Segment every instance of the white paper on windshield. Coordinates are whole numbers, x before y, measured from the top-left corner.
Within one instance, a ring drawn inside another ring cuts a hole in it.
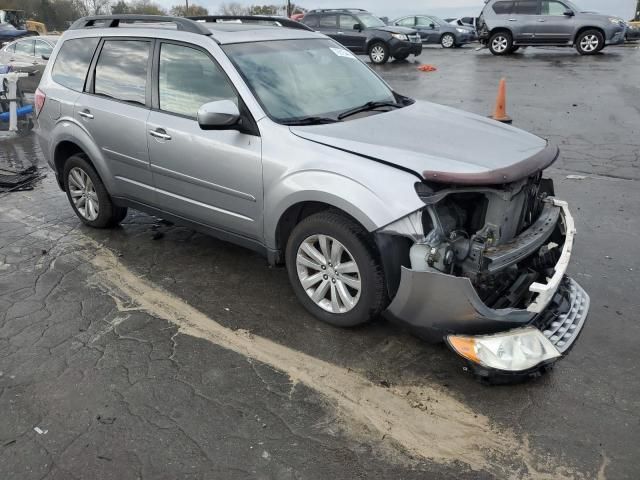
[[[346,50],[338,48],[330,47],[331,50],[338,56],[342,57],[355,59],[356,57]]]

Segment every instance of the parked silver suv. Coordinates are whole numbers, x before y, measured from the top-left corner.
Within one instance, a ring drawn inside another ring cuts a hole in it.
[[[478,20],[478,30],[480,41],[486,45],[494,55],[503,55],[513,53],[522,46],[574,46],[581,55],[591,55],[599,52],[608,45],[624,44],[626,24],[621,18],[581,11],[575,4],[567,0],[488,0]]]
[[[306,309],[324,322],[346,327],[361,324],[381,314],[403,321],[424,337],[447,342],[482,376],[535,374],[566,352],[582,330],[590,299],[577,283],[565,275],[574,241],[574,223],[566,203],[555,198],[552,184],[541,172],[558,158],[558,148],[535,136],[491,120],[435,104],[415,101],[397,93],[343,46],[321,34],[297,29],[233,23],[204,24],[181,18],[112,16],[80,19],[58,42],[37,93],[37,131],[46,156],[80,221],[100,229],[122,222],[130,206],[262,252],[272,264],[286,264],[293,289]],[[162,28],[169,21],[178,29]]]

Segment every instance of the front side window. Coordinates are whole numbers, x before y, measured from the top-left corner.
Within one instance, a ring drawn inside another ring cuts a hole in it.
[[[131,40],[109,40],[105,41],[95,68],[94,93],[127,102],[145,105],[146,101],[146,90],[148,63],[150,43],[145,41]]]
[[[53,48],[52,46],[45,42],[38,40],[35,44],[35,56],[41,58],[48,57],[51,55]]]
[[[196,118],[198,109],[203,105],[209,102],[221,100],[230,100],[237,104],[238,102],[237,95],[219,66],[215,63],[203,52],[193,48],[167,43],[161,45],[159,72],[159,101],[161,110],[186,116]]]
[[[336,118],[339,113],[370,102],[396,102],[395,96],[389,87],[363,63],[336,42],[326,39],[311,39],[307,40],[290,40],[237,44],[224,46],[224,50],[242,75],[269,116],[279,123],[290,123],[310,117],[327,117]]]
[[[350,15],[340,15],[339,20],[339,28],[342,30],[353,30],[355,25],[359,23],[358,22],[356,18]]]
[[[418,17],[417,22],[417,26],[431,27],[431,25],[435,25],[433,21],[430,17],[426,17],[422,16],[423,17]]]
[[[516,2],[515,10],[514,14],[525,15],[536,15],[538,12],[538,0],[521,0]]]
[[[56,57],[54,66],[52,70],[52,79],[57,83],[73,90],[79,91],[83,90],[88,69],[99,41],[98,37],[65,40],[59,52]]]
[[[27,56],[34,56],[34,48],[35,40],[26,40],[22,41],[16,43],[16,54]]]
[[[367,28],[371,28],[386,27],[385,23],[380,19],[370,14],[358,14],[358,20]]]
[[[511,1],[498,1],[500,2],[496,2],[493,6],[493,9],[496,14],[511,14],[513,11],[515,2]]]
[[[563,16],[569,8],[561,2],[553,0],[542,0],[542,15],[557,16]]]

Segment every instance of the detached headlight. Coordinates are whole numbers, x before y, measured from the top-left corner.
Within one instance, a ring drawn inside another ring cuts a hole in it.
[[[408,37],[406,34],[392,33],[392,37],[398,40],[405,41],[409,40],[408,39]]]
[[[469,33],[469,31],[465,29],[461,28],[456,28],[456,31],[463,34],[465,33]]]
[[[487,367],[499,370],[515,372],[527,370],[536,366],[543,362],[557,358],[561,355],[551,342],[538,330],[532,327],[527,327],[493,335],[479,336],[463,336],[451,335],[447,337],[448,343],[458,354],[474,363]]]

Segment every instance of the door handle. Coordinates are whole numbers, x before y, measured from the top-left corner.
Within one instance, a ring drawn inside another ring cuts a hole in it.
[[[94,115],[90,113],[90,111],[86,109],[78,112],[78,115],[85,118],[89,119],[93,119],[94,117]]]
[[[164,140],[171,140],[172,137],[166,133],[167,132],[163,129],[159,128],[159,129],[149,131],[149,134],[154,137],[157,138]]]
[[[537,22],[542,23],[546,22],[546,20],[544,19],[538,19]]]
[[[341,31],[338,31],[337,34],[341,34],[341,35],[345,33]]]
[[[511,22],[515,22],[518,20],[515,18],[510,18],[509,21]]]

